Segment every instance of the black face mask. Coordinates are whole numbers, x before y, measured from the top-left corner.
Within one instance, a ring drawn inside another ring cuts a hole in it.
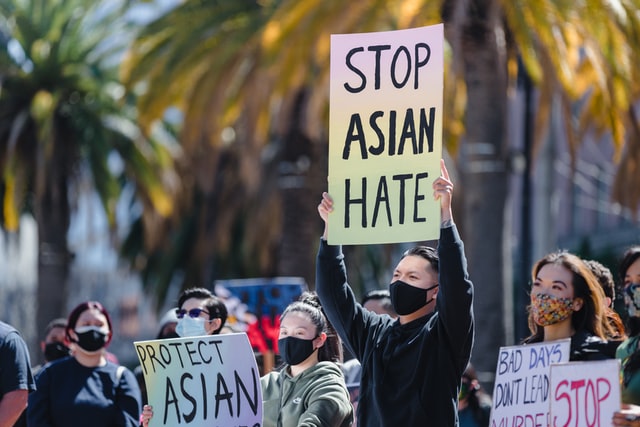
[[[69,356],[70,352],[69,348],[61,342],[54,342],[45,344],[44,352],[44,356],[47,361],[53,361],[64,357]]]
[[[278,349],[283,360],[289,365],[297,365],[304,361],[314,352],[313,343],[314,339],[308,340],[290,336],[278,339]]]
[[[418,310],[434,300],[434,296],[427,301],[426,299],[428,291],[434,289],[439,286],[438,284],[426,289],[419,288],[408,284],[400,280],[398,280],[390,284],[389,288],[392,304],[397,314],[402,315],[408,315]]]
[[[99,350],[106,345],[107,337],[107,333],[96,329],[92,329],[85,332],[79,333],[76,331],[78,338],[76,342],[81,348],[88,352],[94,352]]]

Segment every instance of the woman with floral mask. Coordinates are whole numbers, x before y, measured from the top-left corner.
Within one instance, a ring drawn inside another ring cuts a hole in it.
[[[589,268],[579,257],[568,252],[561,251],[548,254],[534,265],[532,272],[531,304],[529,308],[529,325],[532,335],[525,339],[525,344],[571,338],[570,360],[602,360],[612,357],[607,348],[606,337],[611,336],[613,332],[604,312],[604,292]]]
[[[300,300],[289,305],[281,315],[278,348],[284,363],[283,368],[278,372],[274,371],[261,378],[264,405],[263,410],[263,427],[277,426],[281,427],[312,426],[348,426],[352,424],[353,410],[341,370],[337,363],[341,362],[342,350],[341,341],[327,320],[315,293],[306,293],[301,296]]]
[[[105,357],[106,349],[112,337],[112,324],[108,313],[99,302],[89,301],[78,305],[69,316],[66,329],[66,337],[70,345],[72,356],[52,362],[43,368],[36,381],[37,390],[29,396],[27,415],[28,425],[36,427],[47,426],[65,426],[88,425],[95,427],[123,426],[132,427],[138,426],[140,410],[140,392],[133,373],[126,368],[109,362]]]

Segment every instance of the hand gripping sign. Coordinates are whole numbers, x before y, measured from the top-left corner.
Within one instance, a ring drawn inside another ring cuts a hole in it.
[[[260,427],[262,422],[262,394],[259,373],[253,351],[245,333],[195,337],[135,342],[134,343],[145,379],[149,402],[153,406],[154,414],[149,426],[190,426],[197,427],[214,426],[237,427]]]

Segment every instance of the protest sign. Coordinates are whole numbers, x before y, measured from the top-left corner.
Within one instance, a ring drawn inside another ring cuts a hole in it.
[[[496,378],[493,391],[493,400],[490,427],[524,426],[531,427],[546,427],[549,414],[550,371],[552,364],[568,362],[570,353],[570,339],[516,346],[504,347],[500,349],[496,371]]]
[[[440,216],[439,203],[432,198],[432,183],[439,176],[442,151],[443,49],[443,24],[413,29],[370,33],[331,35],[331,57],[329,163],[328,190],[334,201],[334,209],[329,218],[328,240],[330,244],[392,243],[430,240],[439,238]]]
[[[247,332],[251,344],[254,350],[260,353],[276,350],[279,336],[280,315],[288,305],[297,300],[304,291],[309,290],[303,278],[295,277],[275,277],[273,278],[259,278],[220,280],[216,281],[216,293],[224,302],[228,310],[228,318],[226,324],[235,330],[241,330]]]
[[[246,335],[245,333],[134,342],[135,347],[145,379],[149,403],[153,407],[154,415],[149,427],[162,426],[177,426],[208,427],[217,426],[242,427],[259,427],[262,423],[262,394],[259,375],[254,355]]]
[[[552,427],[601,427],[610,426],[614,413],[620,410],[621,403],[620,388],[620,361],[615,359],[601,361],[583,362],[574,362],[558,365],[552,365],[551,370],[550,417]]]

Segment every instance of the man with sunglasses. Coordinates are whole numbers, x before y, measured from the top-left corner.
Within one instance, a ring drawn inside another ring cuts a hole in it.
[[[178,321],[176,328],[176,333],[181,337],[188,337],[219,334],[227,319],[228,314],[224,302],[215,296],[208,290],[204,288],[188,288],[179,296],[177,313]]]

